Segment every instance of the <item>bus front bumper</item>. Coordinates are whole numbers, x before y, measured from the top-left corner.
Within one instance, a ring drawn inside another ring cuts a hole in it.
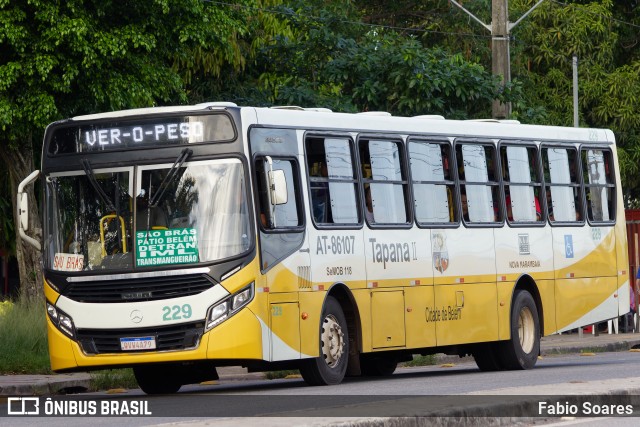
[[[227,361],[234,359],[243,360],[263,360],[263,338],[262,324],[254,313],[250,309],[245,308],[209,331],[203,334],[195,348],[182,350],[152,351],[126,351],[109,353],[91,354],[85,353],[79,343],[64,334],[47,318],[49,352],[52,370],[56,372],[66,372],[112,368],[122,368],[140,364],[210,360],[223,359]],[[124,328],[121,333],[121,337],[130,337]]]

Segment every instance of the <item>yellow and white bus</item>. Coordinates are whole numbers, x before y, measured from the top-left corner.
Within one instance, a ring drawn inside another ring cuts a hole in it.
[[[131,366],[145,393],[174,393],[183,385],[217,378],[216,366],[239,365],[255,370],[298,368],[307,384],[339,384],[346,375],[390,375],[399,363],[419,354],[473,355],[481,370],[528,369],[536,364],[541,337],[610,319],[629,312],[629,281],[624,214],[614,136],[609,130],[524,125],[513,121],[454,121],[435,116],[395,117],[383,112],[344,114],[323,109],[239,107],[231,103],[212,103],[189,106],[140,109],[77,117],[51,124],[46,131],[41,168],[19,185],[19,206],[27,212],[25,186],[42,175],[43,242],[29,237],[25,217],[19,234],[43,250],[49,349],[52,368],[56,373]]]

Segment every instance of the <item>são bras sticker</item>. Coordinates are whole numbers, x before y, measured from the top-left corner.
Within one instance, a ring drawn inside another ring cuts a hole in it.
[[[84,256],[80,254],[62,253],[56,253],[54,256],[53,265],[53,269],[59,271],[82,271],[84,267]]]

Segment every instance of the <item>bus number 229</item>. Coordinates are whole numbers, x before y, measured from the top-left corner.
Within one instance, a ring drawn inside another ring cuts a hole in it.
[[[181,306],[177,305],[171,306],[165,306],[162,308],[163,312],[163,321],[169,321],[174,320],[187,319],[192,316],[192,309],[189,304],[185,304]]]

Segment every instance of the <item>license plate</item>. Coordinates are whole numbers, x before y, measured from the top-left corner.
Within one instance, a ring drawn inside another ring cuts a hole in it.
[[[155,337],[132,337],[130,338],[120,338],[121,350],[125,351],[140,350],[147,350],[156,349],[156,344]]]

